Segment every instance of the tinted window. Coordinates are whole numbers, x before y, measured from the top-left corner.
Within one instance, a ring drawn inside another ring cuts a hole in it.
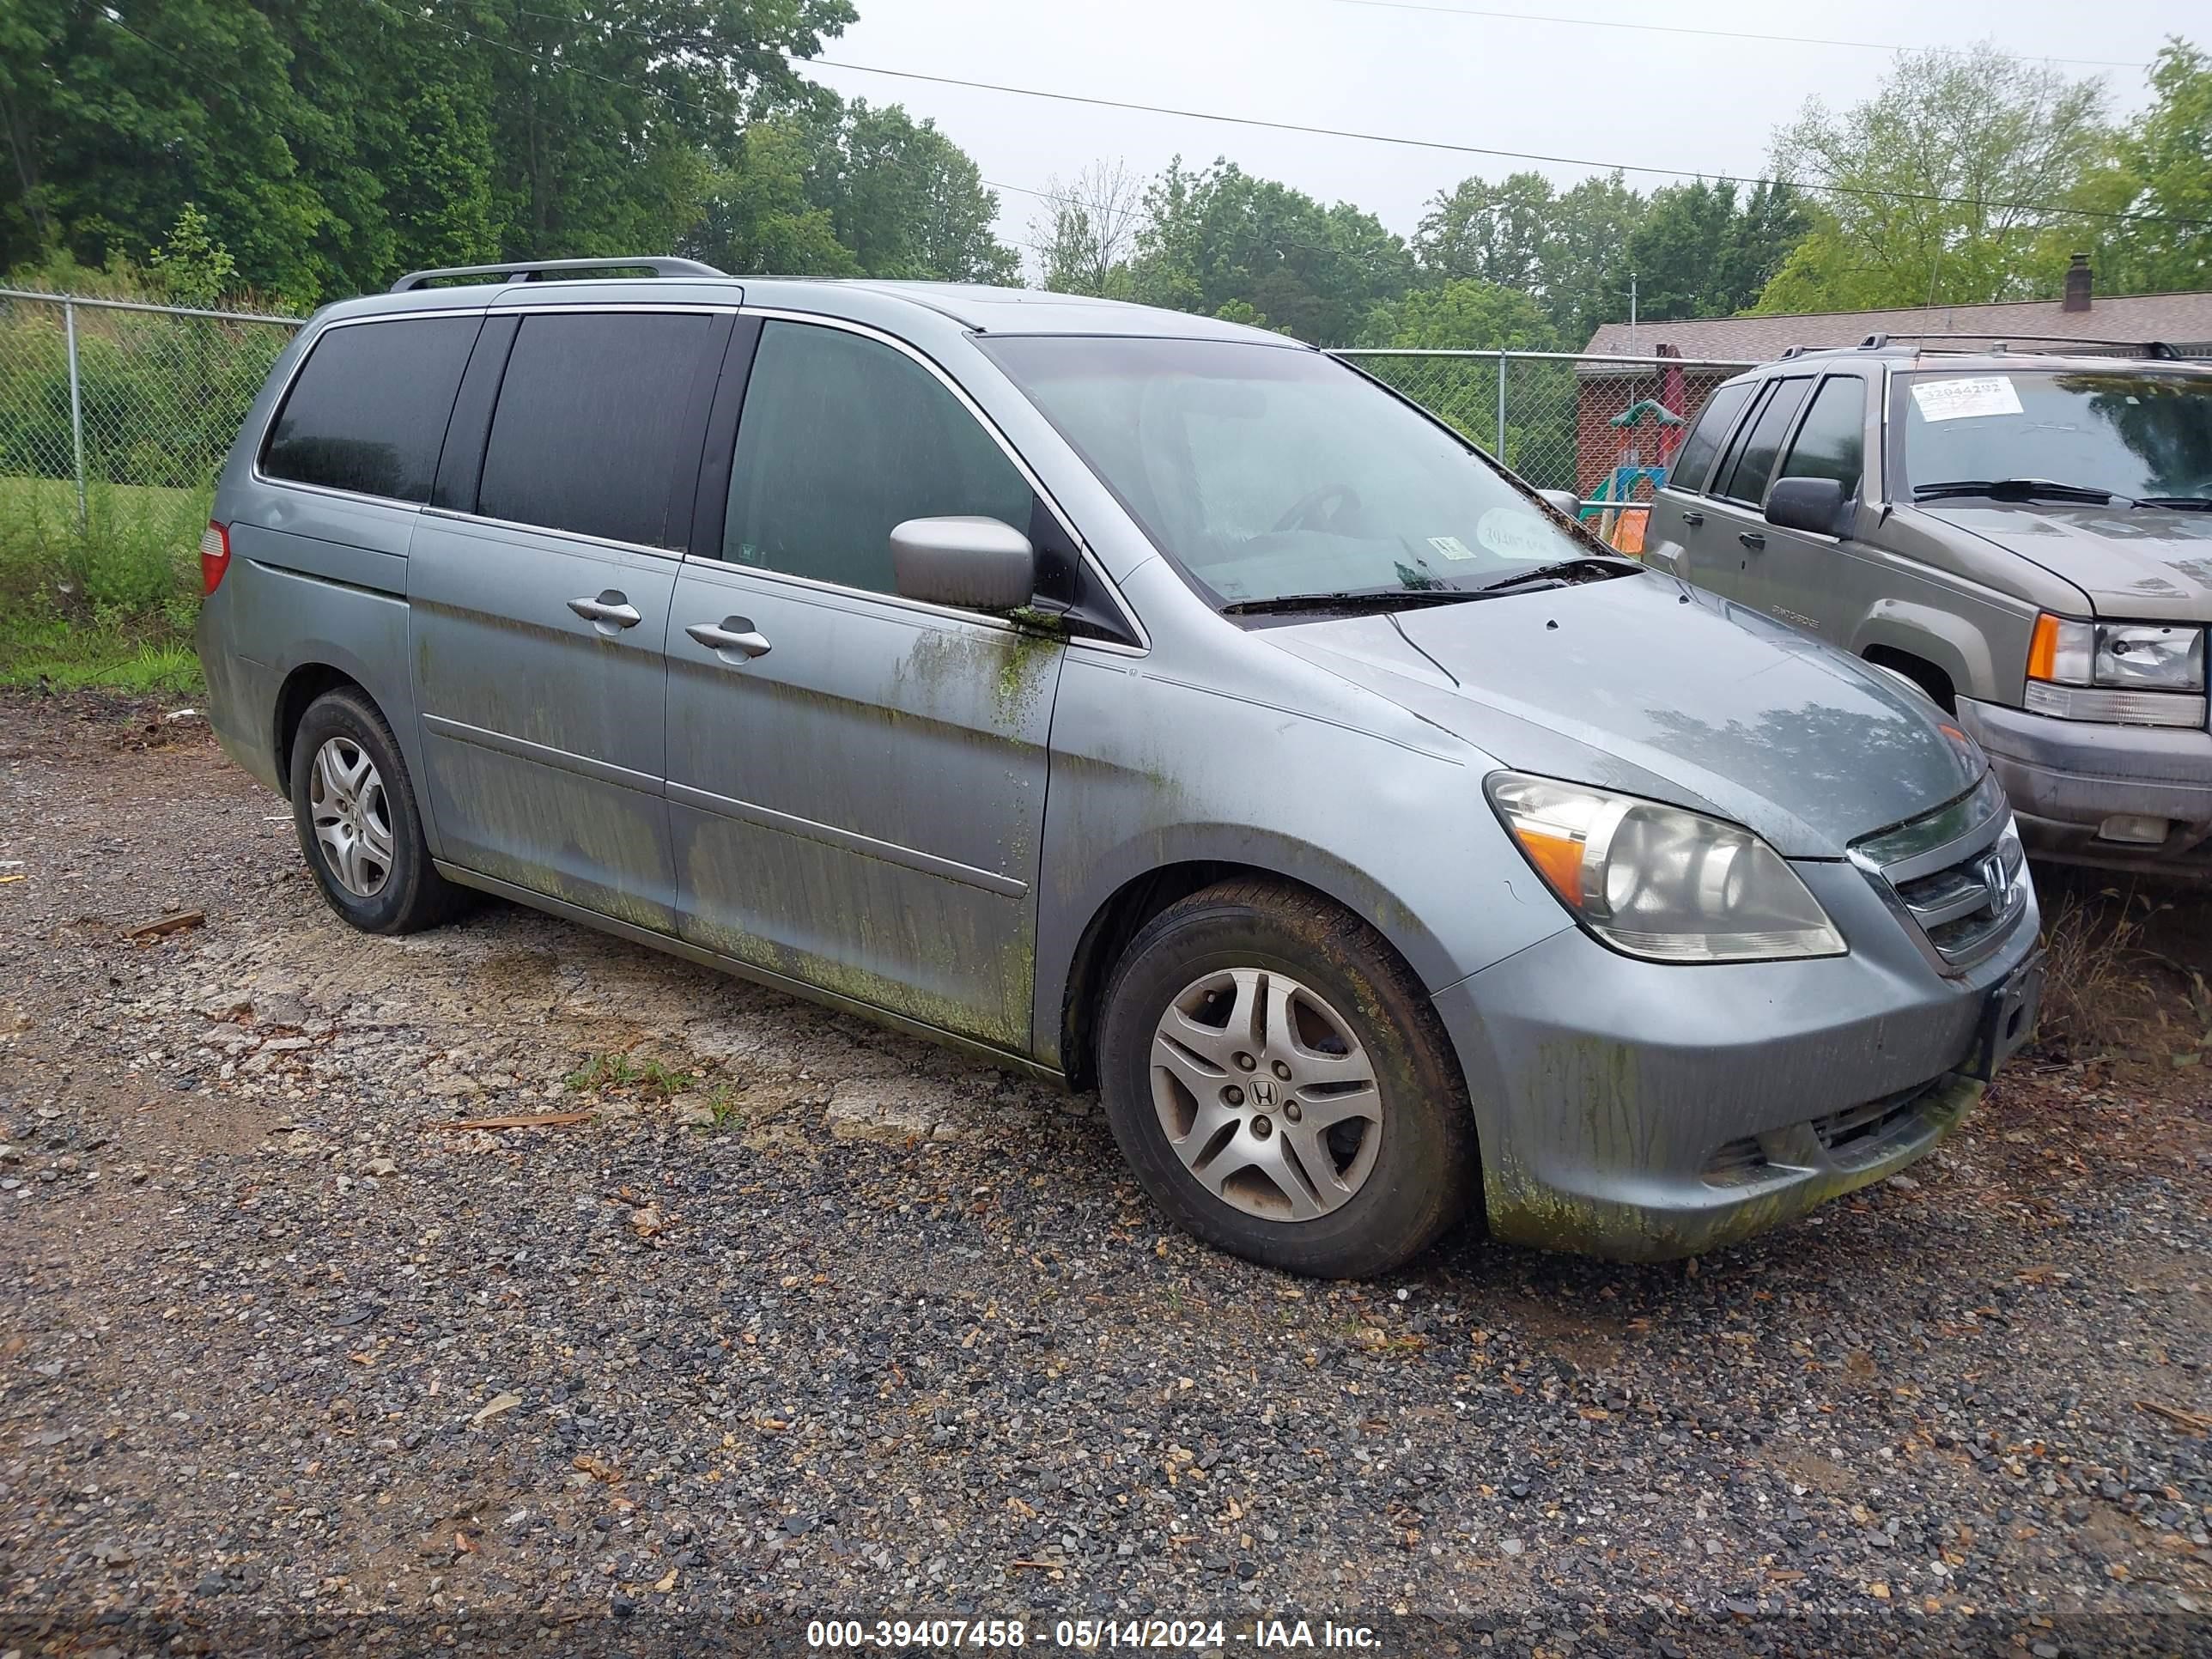
[[[764,326],[748,386],[733,465],[723,556],[732,562],[878,592],[895,592],[888,544],[890,530],[909,518],[955,515],[988,515],[1028,532],[1034,498],[1026,480],[964,406],[927,369],[890,345],[841,330],[773,321]]]
[[[1823,380],[1779,476],[1833,480],[1841,484],[1847,497],[1856,492],[1862,471],[1865,394],[1864,383],[1854,377],[1832,377]]]
[[[1683,444],[1668,477],[1673,487],[1692,491],[1701,490],[1718,448],[1749,398],[1753,384],[1724,386],[1713,392]]]
[[[417,502],[428,501],[453,399],[481,319],[469,316],[347,325],[330,329],[318,340],[285,398],[262,458],[262,471],[269,477]]]
[[[1784,437],[1811,386],[1810,379],[1797,378],[1781,380],[1757,417],[1747,436],[1743,440],[1719,493],[1732,500],[1756,503],[1764,498]]]
[[[688,526],[668,524],[670,489],[687,432],[695,468],[701,441],[690,426],[690,391],[714,322],[707,315],[635,313],[532,315],[524,319],[508,361],[486,448],[477,511],[487,516],[645,545],[681,546]]]

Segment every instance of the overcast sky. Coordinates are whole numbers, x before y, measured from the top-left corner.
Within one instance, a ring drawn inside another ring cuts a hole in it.
[[[860,20],[822,55],[853,63],[1132,101],[1522,151],[1742,175],[1763,171],[1771,133],[1814,94],[1839,106],[1872,94],[1891,60],[1887,52],[1534,21],[1533,15],[1905,45],[1959,46],[1985,37],[2018,55],[2146,64],[2166,34],[2185,32],[2194,7],[2154,0],[1874,0],[1777,5],[1739,0],[1419,0],[1434,9],[1396,9],[1357,0],[856,0]],[[1323,199],[1352,201],[1410,235],[1429,198],[1473,172],[1493,179],[1529,164],[1047,101],[817,66],[811,72],[840,92],[935,118],[997,185],[1036,188],[1105,156],[1150,175],[1178,153],[1195,165],[1222,156]],[[2066,63],[2067,73],[2104,76],[2118,108],[2144,101],[2142,70]],[[1002,194],[1001,236],[1020,246],[1039,204],[1030,197]],[[1591,169],[1547,164],[1541,169],[1564,186]],[[1668,179],[1631,172],[1628,181],[1647,190]],[[1449,14],[1473,7],[1521,18]]]

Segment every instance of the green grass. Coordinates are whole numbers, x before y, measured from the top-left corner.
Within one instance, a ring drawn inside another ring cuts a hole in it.
[[[143,694],[190,692],[201,684],[190,634],[199,600],[197,544],[207,520],[210,490],[102,484],[89,487],[81,526],[74,484],[66,480],[0,477],[0,684],[110,688]]]

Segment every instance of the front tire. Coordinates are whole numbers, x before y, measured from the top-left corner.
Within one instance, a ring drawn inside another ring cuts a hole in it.
[[[1478,1166],[1471,1106],[1441,1025],[1417,981],[1373,927],[1304,890],[1257,880],[1223,883],[1171,905],[1132,939],[1109,983],[1098,1060],[1103,1103],[1117,1142],[1146,1192],[1182,1227],[1217,1248],[1280,1270],[1321,1277],[1363,1277],[1390,1271],[1427,1248],[1468,1211]]]
[[[349,924],[366,933],[395,935],[416,932],[446,921],[459,908],[462,894],[433,869],[412,784],[388,725],[367,696],[350,689],[326,692],[307,708],[295,736],[289,773],[295,832],[310,870],[330,907]]]

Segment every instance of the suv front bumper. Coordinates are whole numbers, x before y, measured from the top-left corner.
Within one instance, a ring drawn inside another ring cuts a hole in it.
[[[1981,744],[2013,805],[2023,841],[2036,855],[2059,861],[2212,877],[2212,730],[2085,724],[1963,698],[1957,702],[1960,722]],[[2098,833],[2106,818],[2122,814],[2164,818],[2172,824],[2165,842],[2155,846],[2103,840]]]
[[[1571,927],[1443,990],[1434,1000],[1462,1060],[1476,1114],[1488,1225],[1496,1237],[1620,1260],[1660,1261],[1693,1255],[1746,1237],[1883,1177],[1923,1156],[1954,1127],[1984,1090],[1976,1061],[2005,1058],[2033,1024],[2039,915],[2031,896],[1998,947],[1965,973],[1942,973],[1863,872],[1846,863],[1793,865],[1850,942],[1850,955],[1808,961],[1687,966],[1632,960]],[[2006,1025],[1990,1054],[1992,1018]]]

